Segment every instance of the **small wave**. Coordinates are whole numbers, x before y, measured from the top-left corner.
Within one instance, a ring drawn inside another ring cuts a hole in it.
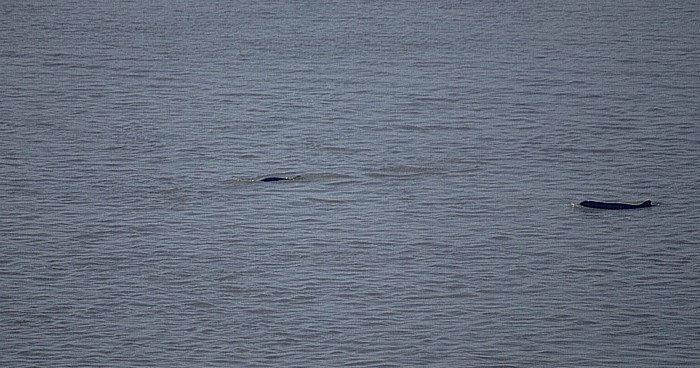
[[[313,202],[323,203],[328,204],[346,204],[351,202],[350,200],[335,198],[322,198],[310,197],[309,200]]]
[[[427,167],[407,165],[397,165],[386,167],[380,171],[376,172],[371,172],[366,175],[376,178],[406,177],[427,175],[431,174],[435,174],[440,171],[432,167]]]
[[[230,181],[238,183],[247,182],[254,182],[255,180],[255,178],[249,177],[232,177],[230,180]]]
[[[310,180],[315,179],[319,180],[324,179],[351,179],[354,177],[352,176],[347,174],[331,173],[311,173],[309,174],[299,175],[304,179]]]

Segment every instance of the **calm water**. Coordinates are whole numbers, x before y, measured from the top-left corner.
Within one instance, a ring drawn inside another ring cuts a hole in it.
[[[0,366],[15,367],[225,367],[584,366],[647,367],[700,365],[700,169],[700,4],[696,1],[433,1],[340,1],[155,2],[3,1],[0,7]],[[572,208],[571,203],[586,199],[638,202],[650,198],[661,206],[633,211],[600,211]],[[250,181],[264,175],[302,175],[298,180],[268,183]]]

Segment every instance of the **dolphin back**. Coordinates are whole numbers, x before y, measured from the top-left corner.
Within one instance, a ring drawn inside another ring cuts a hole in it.
[[[633,204],[621,203],[609,202],[589,201],[585,201],[579,203],[582,207],[602,209],[613,210],[632,209],[650,207],[654,206],[653,205],[650,199],[640,204]]]

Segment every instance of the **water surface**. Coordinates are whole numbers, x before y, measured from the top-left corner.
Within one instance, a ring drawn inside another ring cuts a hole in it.
[[[698,240],[700,93],[698,3],[616,2],[375,2],[130,2],[116,3],[27,1],[0,4],[0,365],[13,367],[138,366],[383,366],[585,366],[648,367],[697,365],[700,361],[700,252]],[[588,199],[637,202],[650,198],[661,206],[633,211],[574,210],[570,204]],[[300,176],[297,180],[266,183],[251,180],[269,175]]]

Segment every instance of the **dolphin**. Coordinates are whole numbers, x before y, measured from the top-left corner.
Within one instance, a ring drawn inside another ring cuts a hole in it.
[[[257,180],[257,181],[264,182],[272,182],[277,181],[290,180],[290,178],[286,177],[277,177],[274,176],[270,177],[266,177],[258,179]]]
[[[257,179],[253,180],[255,181],[264,182],[272,182],[290,180],[294,180],[299,179],[303,176],[299,175],[294,175],[296,176],[272,176],[264,177]]]
[[[586,201],[580,202],[580,206],[584,207],[601,209],[614,210],[633,209],[650,207],[654,206],[650,200],[647,200],[640,204],[630,204],[622,203],[606,202],[590,201]]]

